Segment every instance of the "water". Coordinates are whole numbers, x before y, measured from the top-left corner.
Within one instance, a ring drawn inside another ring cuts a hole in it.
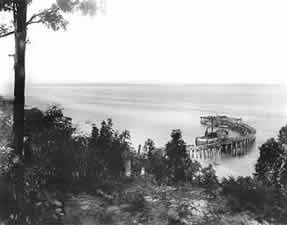
[[[126,129],[130,131],[132,136],[132,144],[136,147],[148,138],[152,138],[159,147],[165,145],[170,138],[171,129],[182,129],[183,137],[187,144],[194,144],[194,137],[204,134],[205,128],[200,125],[199,116],[210,114],[225,114],[243,118],[247,123],[256,128],[257,132],[255,145],[248,154],[240,158],[225,159],[220,162],[216,169],[220,175],[251,175],[254,171],[254,166],[259,154],[258,147],[270,137],[275,137],[281,127],[287,123],[287,91],[286,86],[280,85],[211,85],[132,84],[80,84],[76,85],[46,84],[30,85],[27,89],[27,104],[31,106],[37,106],[41,108],[46,108],[48,104],[56,103],[61,105],[64,109],[65,114],[72,117],[74,122],[78,124],[80,128],[87,131],[92,123],[100,124],[103,119],[112,118],[117,129],[121,130]]]

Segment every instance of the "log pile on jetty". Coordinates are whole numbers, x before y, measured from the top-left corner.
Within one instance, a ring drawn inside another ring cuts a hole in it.
[[[235,118],[222,115],[215,116],[204,116],[200,117],[200,121],[202,125],[207,126],[207,129],[204,136],[195,138],[195,145],[187,145],[191,159],[202,160],[211,160],[215,161],[220,158],[225,157],[233,157],[245,155],[253,144],[256,138],[256,130],[249,125],[243,122],[241,118]],[[233,136],[229,136],[228,133],[230,130],[239,135]],[[212,131],[207,131],[209,127]]]

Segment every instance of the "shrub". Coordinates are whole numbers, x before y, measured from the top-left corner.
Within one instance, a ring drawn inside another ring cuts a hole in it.
[[[166,144],[166,150],[165,148],[166,154],[166,163],[168,172],[169,180],[170,181],[172,182],[185,181],[185,163],[187,159],[189,159],[186,148],[186,144],[182,138],[182,134],[180,130],[173,130],[171,134],[171,136],[172,140]]]
[[[277,140],[272,138],[268,140],[259,148],[260,152],[260,155],[256,164],[255,169],[256,173],[255,174],[256,178],[263,182],[265,186],[266,185],[276,185],[277,189],[282,189],[282,190],[287,188],[287,130],[287,126],[285,126],[280,129]]]
[[[132,171],[132,175],[135,176],[139,176],[141,173],[142,168],[143,168],[147,167],[145,165],[146,160],[144,156],[145,155],[134,154],[133,153],[131,163],[133,164],[131,165]]]
[[[211,164],[209,166],[201,169],[201,172],[198,179],[201,186],[205,188],[207,194],[213,196],[211,197],[216,197],[216,190],[217,190],[219,186],[219,182],[214,169]]]
[[[43,193],[58,190],[64,192],[79,190],[84,191],[89,187],[96,187],[103,178],[113,180],[124,172],[124,163],[130,152],[129,132],[125,131],[121,133],[113,130],[111,120],[103,121],[101,128],[93,126],[91,137],[76,135],[75,130],[71,118],[64,116],[61,109],[55,106],[51,106],[47,111],[43,112],[38,109],[34,108],[25,111],[25,133],[24,154],[24,162],[15,160],[16,156],[12,152],[9,157],[10,159],[6,175],[8,181],[11,186],[12,194],[8,197],[7,214],[11,223],[28,224],[42,224],[42,219],[47,217],[48,212],[50,218],[54,218],[54,207],[47,203],[47,199]],[[47,208],[40,207],[44,201]],[[54,225],[57,221],[51,222],[49,223]]]
[[[259,218],[263,218],[269,220],[275,219],[277,221],[286,221],[287,217],[287,206],[286,204],[287,198],[277,192],[276,188],[269,186],[265,186],[260,182],[253,178],[249,177],[239,177],[236,179],[231,177],[227,179],[223,179],[221,184],[222,188],[222,194],[227,197],[230,206],[232,210],[236,212],[241,211],[248,210],[256,214]]]
[[[265,194],[264,190],[260,189],[259,188],[255,181],[250,177],[240,177],[237,179],[231,177],[228,179],[224,178],[222,182],[222,193],[230,198],[233,203],[232,205],[233,209],[238,210],[246,210],[244,209],[255,210],[259,207],[262,207],[264,202]]]
[[[185,165],[185,173],[186,181],[192,184],[198,184],[199,182],[200,172],[202,168],[200,163],[198,161],[192,160],[186,160]]]
[[[90,167],[90,174],[97,174],[97,171],[105,171],[110,174],[114,176],[121,176],[125,171],[125,162],[131,155],[130,139],[130,135],[128,131],[124,131],[120,133],[112,128],[113,124],[111,119],[106,120],[108,121],[103,121],[99,130],[96,126],[93,126],[92,135],[90,139],[89,148],[89,157],[94,163],[97,162],[96,168]]]
[[[181,130],[173,130],[171,134],[172,140],[168,142],[165,149],[156,149],[153,142],[150,138],[145,142],[144,149],[144,156],[148,156],[145,161],[145,165],[146,171],[154,176],[158,183],[174,183],[183,182],[196,183],[201,169],[201,164],[197,161],[191,160],[188,155],[186,148],[186,145],[182,138]]]
[[[259,148],[260,152],[260,155],[258,159],[255,168],[255,172],[256,170],[255,176],[265,184],[267,185],[271,185],[272,183],[276,182],[276,171],[278,171],[279,163],[284,152],[284,148],[273,138],[271,139],[270,139]]]
[[[151,159],[153,154],[153,152],[155,149],[155,144],[153,140],[149,138],[150,139],[147,139],[145,143],[143,148],[144,152],[144,155],[146,155],[148,159]]]

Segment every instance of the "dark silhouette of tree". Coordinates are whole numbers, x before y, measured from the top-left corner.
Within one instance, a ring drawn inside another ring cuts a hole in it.
[[[14,140],[13,144],[17,154],[22,158],[23,152],[24,122],[25,91],[25,57],[27,38],[27,28],[33,24],[42,24],[55,31],[62,29],[66,29],[68,22],[64,17],[64,13],[73,12],[77,10],[81,11],[86,15],[93,15],[97,9],[93,0],[57,0],[48,8],[42,9],[35,13],[29,18],[27,18],[27,10],[33,1],[31,0],[0,0],[0,12],[4,13],[8,16],[12,17],[12,23],[0,24],[0,39],[14,34],[15,47],[14,64],[15,81],[14,86],[14,124],[13,128],[14,132]]]
[[[146,158],[150,159],[152,158],[152,154],[155,149],[155,144],[153,140],[149,138],[145,141],[144,146],[144,154],[148,157]]]
[[[201,186],[205,188],[205,191],[206,193],[214,198],[216,197],[216,190],[217,190],[219,186],[219,182],[214,169],[210,163],[209,166],[201,169],[201,174],[202,174],[200,178],[200,182]]]
[[[91,137],[89,143],[89,159],[91,163],[89,163],[90,167],[89,170],[90,176],[94,179],[102,174],[108,174],[113,176],[118,177],[124,173],[125,169],[125,161],[131,152],[130,141],[130,135],[128,131],[118,132],[113,129],[113,123],[111,119],[106,120],[108,121],[102,121],[100,129],[93,125]]]
[[[171,136],[172,140],[166,144],[166,149],[167,165],[171,179],[172,180],[176,182],[177,181],[184,181],[185,179],[185,165],[187,160],[189,159],[186,148],[186,144],[182,138],[182,134],[180,130],[177,129],[172,131]]]
[[[281,144],[287,144],[287,125],[285,125],[285,126],[281,128],[279,132],[278,139]]]
[[[255,168],[257,178],[267,184],[268,183],[273,183],[273,177],[276,167],[276,162],[280,157],[283,151],[281,150],[283,150],[277,141],[273,138],[271,138],[259,148],[260,152],[260,155],[257,161]]]
[[[277,189],[280,189],[287,184],[287,144],[286,146],[287,140],[287,126],[285,126],[280,129],[278,136],[278,141],[273,138],[268,140],[259,148],[260,152],[260,155],[255,167],[255,172],[256,170],[255,176],[266,185],[275,185]]]

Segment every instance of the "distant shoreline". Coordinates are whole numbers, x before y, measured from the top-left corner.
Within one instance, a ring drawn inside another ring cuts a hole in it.
[[[237,86],[235,87],[242,86],[279,86],[286,87],[287,83],[190,83],[176,82],[144,81],[131,81],[123,82],[119,81],[111,82],[95,82],[97,81],[89,82],[66,81],[60,82],[51,82],[47,81],[49,82],[31,82],[26,85],[30,85],[43,86],[41,85],[50,86],[94,86],[107,85],[111,86],[115,85],[116,86],[137,85],[157,85],[162,86],[160,85],[167,86]]]

